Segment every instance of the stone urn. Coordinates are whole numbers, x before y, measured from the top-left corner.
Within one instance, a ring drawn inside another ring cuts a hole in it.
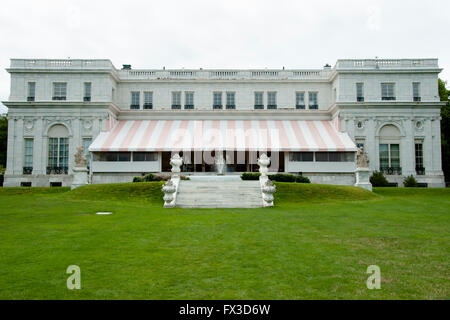
[[[268,167],[270,164],[270,158],[264,153],[258,158],[257,162],[259,166],[259,171],[261,174],[261,176],[266,176],[268,171]]]
[[[180,174],[181,169],[180,169],[183,162],[183,160],[179,155],[177,152],[176,154],[171,157],[170,161],[171,167],[172,165],[171,172],[174,173],[176,176],[179,172]]]
[[[276,192],[276,187],[272,182],[271,180],[267,179],[267,180],[263,185],[261,189],[262,191],[262,196],[264,204],[264,206],[273,206],[273,202],[274,198],[273,194]]]
[[[174,194],[176,191],[176,187],[174,183],[170,180],[164,184],[162,188],[162,193],[163,191],[164,195],[163,199],[165,203],[164,202],[164,207],[174,207]]]

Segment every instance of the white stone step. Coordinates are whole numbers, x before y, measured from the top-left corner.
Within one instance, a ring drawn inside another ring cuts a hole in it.
[[[208,179],[196,179],[180,181],[177,194],[176,203],[176,207],[189,208],[254,208],[263,206],[260,186],[259,181],[243,181],[239,179],[229,179],[222,177],[208,177]]]

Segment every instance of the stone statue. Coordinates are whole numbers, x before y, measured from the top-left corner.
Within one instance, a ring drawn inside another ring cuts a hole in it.
[[[217,152],[217,153],[214,159],[216,169],[217,173],[217,174],[221,175],[224,173],[225,161],[223,157],[223,156],[222,152]]]
[[[87,162],[86,157],[84,153],[84,149],[83,146],[79,146],[78,148],[77,146],[77,150],[74,156],[75,160],[75,167],[83,167],[83,168],[87,166]]]
[[[368,168],[369,166],[369,161],[368,154],[365,152],[364,152],[362,147],[360,147],[357,151],[356,155],[357,167],[358,168]]]

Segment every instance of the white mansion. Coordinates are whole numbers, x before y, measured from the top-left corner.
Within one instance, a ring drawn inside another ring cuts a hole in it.
[[[12,59],[8,71],[11,76],[11,93],[8,101],[3,102],[8,108],[8,152],[4,186],[69,186],[73,178],[74,154],[77,147],[84,146],[89,166],[89,178],[92,183],[127,182],[147,172],[169,172],[171,152],[179,152],[184,159],[183,174],[215,174],[215,158],[221,153],[226,161],[226,175],[257,170],[256,159],[261,152],[268,153],[272,160],[271,171],[300,173],[317,183],[354,185],[355,181],[355,151],[362,146],[370,158],[370,169],[384,172],[389,181],[401,187],[404,176],[413,174],[423,186],[444,187],[444,179],[441,164],[440,110],[437,79],[440,70],[437,59],[394,59],[338,60],[335,66],[309,70],[276,69],[243,70],[231,69],[133,69],[128,64],[118,71],[109,60],[73,60]]]

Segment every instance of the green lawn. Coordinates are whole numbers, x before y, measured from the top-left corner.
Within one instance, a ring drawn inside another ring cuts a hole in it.
[[[283,183],[277,183],[276,206],[272,208],[242,209],[163,209],[160,182],[88,186],[71,191],[65,188],[0,188],[0,299],[409,299],[449,299],[450,291],[450,189],[377,189],[372,193],[357,188]],[[81,269],[81,290],[67,290],[66,285],[66,267],[77,264]],[[381,290],[366,289],[367,266],[375,264],[381,268]],[[95,216],[96,211],[113,211],[111,216]]]

